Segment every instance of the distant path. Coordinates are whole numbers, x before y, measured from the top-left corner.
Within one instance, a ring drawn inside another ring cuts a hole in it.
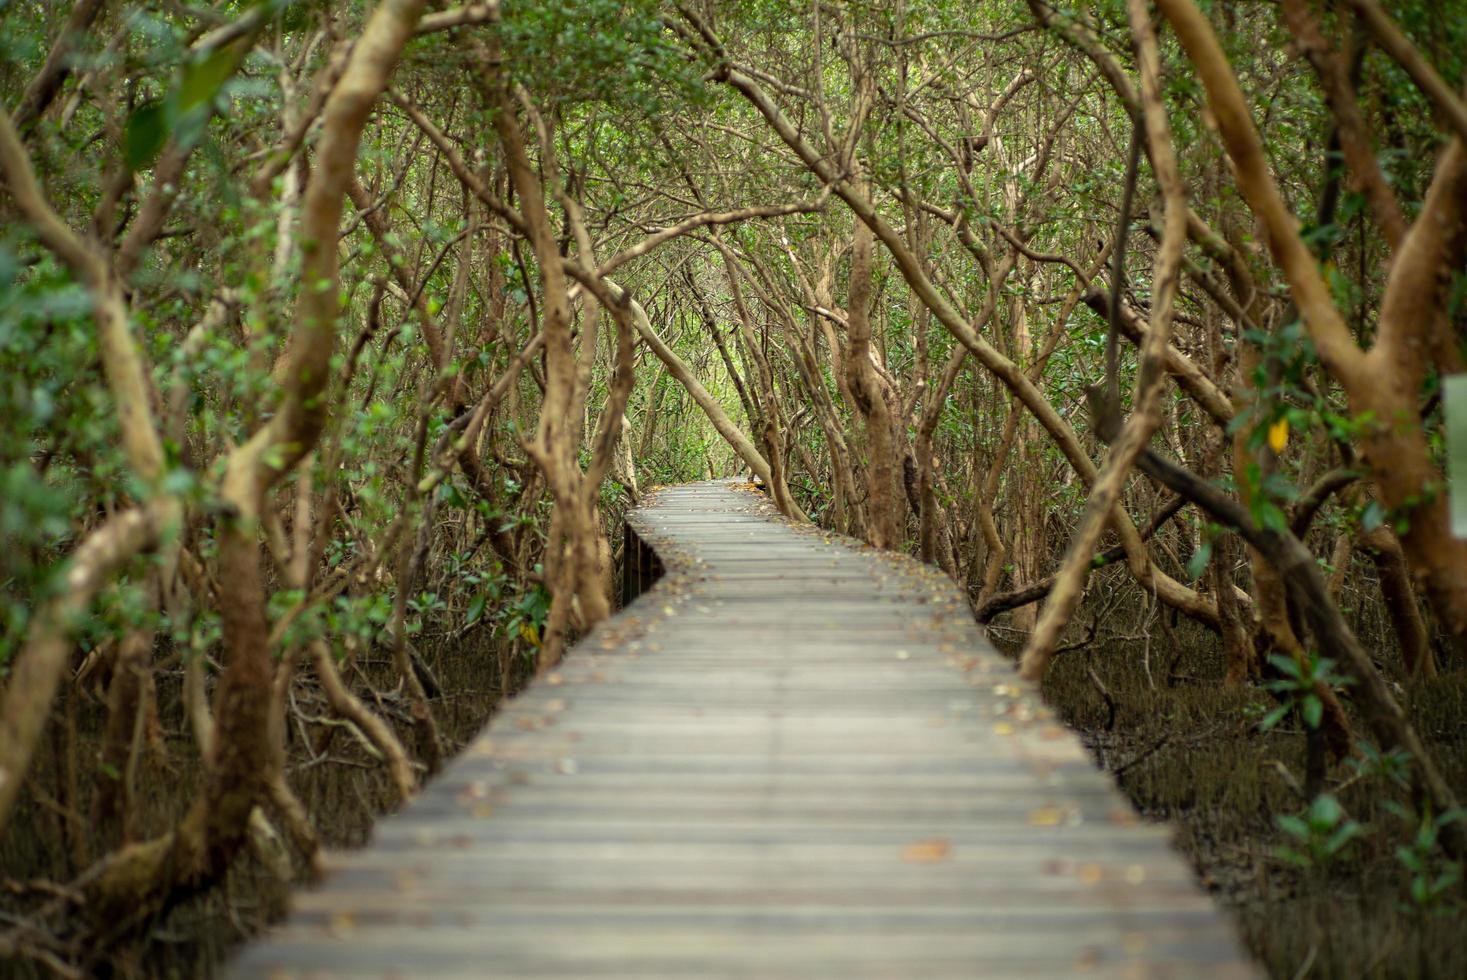
[[[628,520],[669,569],[658,585],[578,645],[560,671],[533,684],[402,813],[380,821],[370,847],[336,855],[324,887],[297,895],[292,917],[233,961],[229,977],[444,977],[749,978],[1254,977],[1226,919],[1199,889],[1162,828],[1141,823],[1081,747],[981,637],[956,586],[933,569],[781,521],[753,491],[719,481],[661,490]]]

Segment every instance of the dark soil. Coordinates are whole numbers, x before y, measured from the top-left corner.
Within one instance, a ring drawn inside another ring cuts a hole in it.
[[[89,975],[144,980],[185,980],[212,975],[240,941],[257,934],[282,913],[291,888],[302,883],[277,879],[253,855],[242,855],[228,872],[224,885],[186,903],[107,948],[83,951]],[[337,730],[323,753],[312,758],[305,745],[307,735],[317,746],[325,728],[311,720],[292,723],[288,736],[288,781],[313,817],[323,847],[355,847],[365,842],[375,819],[398,804],[385,769],[348,732]],[[30,888],[43,881],[71,881],[99,851],[102,842],[87,840],[85,822],[36,803],[34,794],[26,795],[0,845],[0,931],[19,921],[45,902]],[[450,751],[456,751],[481,729],[503,695],[498,644],[486,628],[451,643],[423,642],[419,651],[446,694],[433,700],[434,715]],[[190,800],[197,758],[179,702],[181,670],[164,671],[158,677],[160,713],[165,739],[163,754],[151,754],[138,779],[143,792],[142,837],[165,832]],[[390,720],[411,752],[413,731],[406,705],[396,692],[386,654],[378,650],[360,662],[381,697],[372,706]],[[63,789],[67,759],[66,709],[58,705],[51,740],[35,762],[32,778],[52,801],[68,799]],[[298,690],[296,716],[313,719],[331,715],[308,681]],[[51,976],[34,960],[0,960],[0,978]],[[76,757],[80,768],[96,758],[97,731],[76,732]],[[91,805],[84,791],[94,783],[87,773],[71,812],[86,815]],[[525,669],[508,678],[511,685],[522,683]],[[73,689],[66,696],[86,697]]]

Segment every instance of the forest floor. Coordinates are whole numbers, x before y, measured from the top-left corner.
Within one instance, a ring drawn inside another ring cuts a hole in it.
[[[1411,803],[1405,788],[1382,785],[1388,777],[1362,773],[1355,759],[1331,767],[1325,788],[1362,829],[1332,860],[1306,868],[1289,863],[1278,852],[1297,843],[1275,823],[1277,814],[1301,815],[1309,805],[1298,788],[1304,781],[1305,741],[1300,722],[1290,717],[1269,732],[1260,731],[1258,720],[1276,704],[1267,692],[1253,685],[1224,690],[1222,651],[1212,636],[1184,622],[1168,628],[1154,618],[1133,637],[1104,639],[1056,659],[1043,691],[1145,817],[1174,824],[1177,844],[1192,861],[1205,887],[1234,914],[1244,940],[1270,976],[1278,978],[1456,978],[1467,975],[1467,906],[1460,883],[1438,901],[1423,904],[1411,897],[1413,878],[1397,849],[1414,843],[1419,827],[1391,808]],[[1380,657],[1415,725],[1455,790],[1467,796],[1467,670],[1457,669],[1426,690],[1401,686],[1399,659]],[[1438,848],[1425,854],[1423,875],[1434,882],[1443,867]],[[995,629],[994,642],[1014,653],[1015,632]]]
[[[213,975],[240,942],[259,933],[284,911],[287,896],[299,883],[272,876],[263,860],[236,860],[222,886],[189,900],[127,938],[92,951],[89,975],[140,980],[190,980]],[[311,814],[324,848],[350,848],[364,844],[376,819],[398,805],[385,769],[339,726],[314,724],[328,712],[309,686],[297,693],[286,778]],[[59,726],[49,752],[43,753],[33,777],[53,806],[23,803],[0,844],[0,926],[25,907],[18,902],[27,881],[69,881],[86,865],[85,854],[98,844],[84,824],[76,834],[54,801],[66,798],[58,782],[75,760],[95,757],[100,731]],[[455,753],[478,733],[502,699],[499,644],[489,629],[481,629],[459,639],[420,639],[418,651],[445,693],[432,703],[447,753]],[[150,752],[142,770],[139,824],[143,837],[162,832],[176,819],[179,801],[188,802],[197,772],[180,770],[181,761],[194,759],[180,702],[182,670],[159,670],[158,681],[161,751]],[[413,737],[406,704],[394,690],[389,663],[380,649],[358,661],[362,674],[372,685],[374,706],[394,722],[401,738]],[[50,975],[37,963],[0,962],[0,977],[45,977]],[[522,683],[530,665],[526,663],[510,686]],[[87,813],[89,800],[82,798],[77,809]]]

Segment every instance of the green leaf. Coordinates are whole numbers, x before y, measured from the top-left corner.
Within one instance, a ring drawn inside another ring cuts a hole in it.
[[[472,625],[479,621],[483,613],[486,602],[486,596],[482,593],[473,596],[468,606],[465,619],[465,625]]]
[[[1267,731],[1276,726],[1288,713],[1290,706],[1286,705],[1276,708],[1268,713],[1259,723],[1260,730]]]
[[[197,107],[211,102],[238,65],[240,51],[237,43],[215,49],[204,58],[185,67],[179,84],[178,105],[180,113],[186,113]]]
[[[1310,808],[1310,821],[1320,826],[1332,827],[1337,823],[1343,813],[1337,800],[1333,796],[1326,794],[1321,794],[1313,803]]]
[[[1351,840],[1362,832],[1361,826],[1354,821],[1350,821],[1336,831],[1327,841],[1325,845],[1326,852],[1330,854],[1336,853],[1340,850]]]
[[[1309,695],[1303,700],[1302,711],[1306,725],[1312,729],[1317,729],[1321,725],[1323,714],[1323,705],[1319,698],[1313,695]]]
[[[1283,654],[1273,654],[1268,658],[1270,663],[1282,674],[1297,679],[1301,678],[1302,670],[1301,666],[1293,657]]]
[[[154,100],[137,107],[129,116],[125,124],[123,145],[125,162],[133,172],[150,166],[160,153],[168,138],[171,128],[169,114],[163,102]]]
[[[1292,815],[1280,815],[1275,818],[1276,825],[1287,834],[1301,840],[1306,840],[1309,836],[1309,829],[1304,820]]]
[[[1289,863],[1302,868],[1308,868],[1312,866],[1312,861],[1308,856],[1302,853],[1291,849],[1281,848],[1276,851],[1277,856]]]
[[[1201,577],[1211,559],[1213,548],[1212,542],[1204,541],[1201,545],[1192,555],[1187,564],[1187,571],[1191,579],[1195,581]]]
[[[1282,534],[1288,530],[1288,523],[1287,518],[1283,510],[1271,502],[1259,500],[1255,502],[1255,517],[1262,528]]]

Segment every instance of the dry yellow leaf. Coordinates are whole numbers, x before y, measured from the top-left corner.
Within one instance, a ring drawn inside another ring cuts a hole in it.
[[[1064,820],[1066,815],[1064,810],[1059,806],[1047,805],[1035,809],[1030,812],[1027,819],[1028,825],[1040,827],[1050,827],[1060,825]]]
[[[1289,427],[1287,419],[1279,419],[1269,427],[1267,438],[1270,448],[1276,453],[1281,453],[1287,445],[1289,433]]]
[[[355,927],[355,921],[351,913],[344,911],[339,911],[332,914],[328,926],[329,933],[334,936],[341,937],[351,934]]]
[[[944,860],[951,855],[951,846],[948,840],[941,838],[931,838],[912,842],[905,847],[902,852],[902,860],[913,863],[932,863]]]

